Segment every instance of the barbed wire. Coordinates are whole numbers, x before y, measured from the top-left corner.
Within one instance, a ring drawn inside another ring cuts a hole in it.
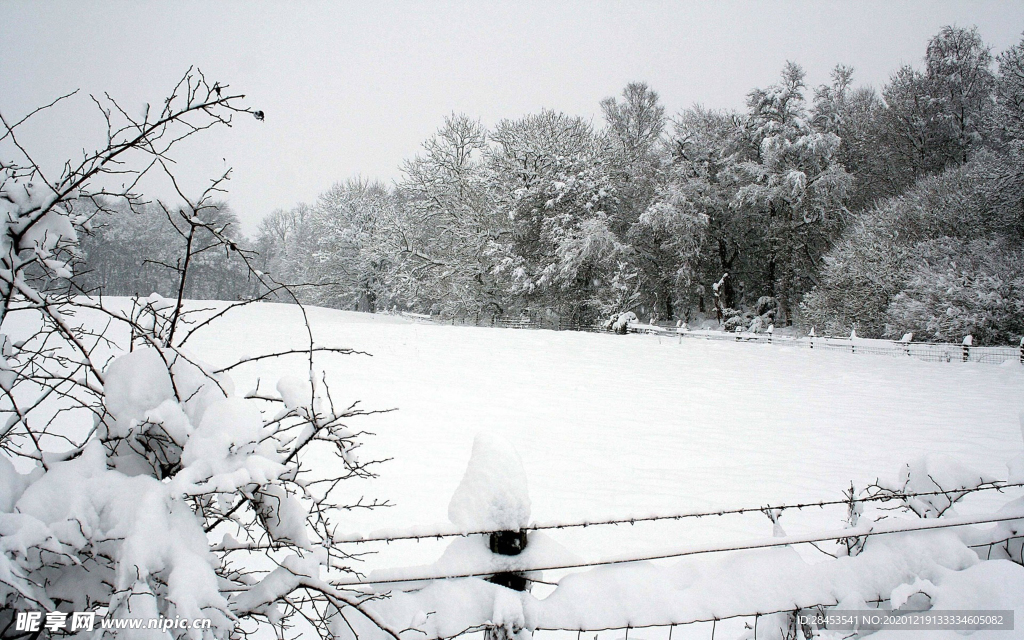
[[[755,513],[763,512],[767,509],[783,511],[795,509],[800,510],[808,508],[847,505],[854,503],[881,502],[919,497],[924,497],[964,495],[977,492],[1024,487],[1024,483],[1000,483],[982,486],[940,490],[929,492],[889,492],[857,498],[848,498],[810,502],[784,504],[776,506],[770,504],[753,507],[742,507],[709,511],[698,511],[669,514],[637,516],[570,522],[539,522],[523,527],[522,531],[534,531],[628,524],[633,525],[639,523]],[[352,534],[333,538],[332,543],[392,542],[410,540],[440,539],[493,533],[493,529],[450,530],[439,529],[428,532],[419,532],[414,530],[404,533],[373,535]]]
[[[989,524],[1024,519],[1024,512],[1008,515],[995,515],[973,516],[945,519],[924,519],[908,522],[908,526],[892,526],[893,521],[881,521],[861,526],[824,533],[796,535],[769,538],[733,544],[731,543],[673,550],[640,556],[618,557],[585,562],[575,562],[534,566],[518,566],[511,562],[489,570],[446,574],[395,577],[334,582],[334,586],[341,588],[478,577],[489,577],[498,572],[510,572],[525,573],[595,567],[675,558],[712,553],[769,548],[889,534],[914,532],[983,524]]]
[[[784,613],[792,613],[817,610],[838,606],[839,602],[821,602],[809,605],[802,605],[794,604],[787,608],[764,611],[740,613],[676,621],[615,625],[599,627],[548,627],[542,626],[532,627],[529,631],[534,632],[542,631],[555,632],[597,633],[611,631],[625,631],[628,639],[628,631],[635,629],[644,629],[670,627],[669,637],[671,640],[671,628],[697,624],[714,624],[724,621],[746,618],[755,618],[755,626],[757,618]],[[481,632],[493,626],[482,624],[472,626],[456,634],[436,637],[432,640],[452,640],[471,633]],[[865,601],[866,604],[880,605],[890,599],[879,596],[874,599]]]
[[[586,632],[600,632],[620,630],[640,629],[682,626],[705,623],[713,623],[740,618],[755,618],[783,613],[791,613],[798,611],[837,606],[839,601],[829,603],[819,603],[804,606],[795,604],[789,608],[761,612],[743,613],[704,618],[696,618],[680,621],[636,624],[630,624],[623,626],[610,626],[590,628],[544,627],[536,627],[532,631],[552,631],[575,632],[581,633]]]

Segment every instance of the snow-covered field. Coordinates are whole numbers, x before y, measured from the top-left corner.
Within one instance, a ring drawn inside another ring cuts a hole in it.
[[[364,408],[398,408],[395,412],[361,418],[351,424],[373,432],[362,451],[363,458],[388,458],[376,480],[350,483],[351,496],[388,499],[393,508],[351,512],[345,526],[359,533],[447,522],[447,506],[464,472],[475,434],[482,431],[503,436],[519,450],[528,478],[533,520],[563,521],[837,499],[852,482],[858,490],[878,479],[894,481],[903,464],[927,454],[944,454],[996,478],[1007,478],[1006,464],[1024,449],[1018,415],[1024,408],[1024,371],[1016,361],[1004,365],[922,362],[912,359],[803,350],[786,347],[645,336],[441,326],[349,312],[309,309],[317,344],[353,348],[373,355],[319,356],[337,401],[361,400]],[[772,536],[772,523],[762,514],[670,522],[551,531],[551,537],[584,559],[657,550],[672,546]],[[226,364],[245,354],[303,346],[305,335],[298,309],[286,305],[262,304],[248,306],[195,340],[191,348],[212,364]],[[448,542],[397,542],[377,545],[366,569],[429,564],[441,554]],[[841,528],[845,509],[835,508],[785,512],[780,523],[788,534]],[[249,388],[259,376],[272,385],[283,372],[303,373],[305,362],[298,355],[271,363],[255,363],[232,371],[238,390]],[[957,506],[961,515],[990,512],[1006,502],[1007,495],[978,495]],[[332,462],[326,458],[319,463],[326,474]]]

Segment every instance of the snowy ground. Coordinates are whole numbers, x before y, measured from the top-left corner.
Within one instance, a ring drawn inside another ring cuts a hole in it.
[[[408,322],[394,317],[310,309],[317,344],[362,349],[373,356],[323,356],[317,364],[327,370],[336,400],[361,400],[365,408],[399,408],[396,412],[363,418],[354,424],[377,434],[367,440],[362,457],[390,458],[373,482],[351,484],[352,494],[391,500],[392,508],[351,512],[349,526],[355,533],[447,522],[447,505],[463,474],[476,432],[499,434],[513,443],[524,460],[535,520],[575,520],[840,498],[851,482],[859,489],[878,478],[894,479],[903,464],[926,453],[941,453],[1000,478],[1007,478],[1006,463],[1023,449],[1018,413],[1024,409],[1024,372],[1019,364],[929,363],[908,359],[663,337],[441,326]],[[761,514],[689,521],[554,531],[549,535],[583,558],[656,550],[674,545],[771,536],[772,524]],[[227,364],[242,355],[303,345],[304,333],[296,307],[264,304],[249,306],[225,323],[198,336],[190,347],[211,364]],[[366,568],[428,564],[440,556],[446,542],[398,542],[381,546]],[[785,513],[781,523],[789,534],[840,528],[843,508]],[[251,365],[232,371],[238,390],[249,388],[259,376],[272,384],[284,372],[303,373],[301,357]],[[1005,495],[968,499],[959,513],[985,513],[1006,502]],[[631,637],[663,637],[663,629]]]

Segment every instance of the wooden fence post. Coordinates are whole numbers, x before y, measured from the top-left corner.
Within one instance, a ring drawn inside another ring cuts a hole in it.
[[[1020,343],[1020,362],[1023,366],[1024,364],[1024,337],[1022,337]]]
[[[973,335],[968,335],[964,337],[962,344],[962,362],[969,362],[970,349],[972,345],[973,341]]]

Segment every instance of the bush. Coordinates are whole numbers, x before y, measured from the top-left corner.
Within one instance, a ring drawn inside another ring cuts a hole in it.
[[[1007,344],[1017,342],[1024,333],[1024,249],[999,238],[976,240],[965,244],[951,237],[921,244],[922,259],[911,272],[909,281],[901,292],[894,297],[886,312],[890,335],[904,331],[912,331],[916,336],[938,341],[958,341],[968,334],[973,335],[976,344]]]
[[[0,629],[9,630],[16,611],[91,612],[105,618],[207,618],[212,630],[170,628],[172,637],[226,637],[255,631],[258,624],[303,620],[309,630],[328,637],[355,610],[377,623],[361,595],[321,579],[326,570],[346,571],[349,557],[333,549],[335,503],[330,492],[342,479],[373,476],[352,452],[359,443],[344,421],[366,413],[351,405],[336,408],[325,379],[314,367],[315,351],[351,352],[314,346],[307,322],[306,376],[281,379],[275,392],[236,394],[228,372],[238,366],[282,354],[258,355],[215,370],[189,350],[191,337],[241,304],[196,310],[182,298],[199,255],[215,251],[230,254],[248,266],[252,257],[224,233],[215,200],[227,173],[194,200],[179,192],[183,205],[158,204],[161,213],[174,222],[184,242],[174,262],[165,265],[175,281],[176,298],[153,296],[123,301],[86,297],[73,270],[90,216],[115,201],[139,212],[145,203],[137,193],[108,191],[111,178],[133,185],[153,168],[167,170],[167,153],[179,140],[248,112],[262,120],[263,114],[238,105],[242,97],[190,70],[163,104],[162,112],[133,119],[109,97],[104,104],[109,144],[75,164],[69,162],[60,178],[48,179],[19,145],[20,159],[0,163],[0,301],[0,550]],[[321,483],[310,481],[301,465],[305,452],[317,447],[332,449],[339,459],[338,476]],[[285,290],[249,265],[248,274],[269,294]],[[16,140],[11,120],[0,118],[6,129],[0,140]]]
[[[926,327],[928,323],[919,319],[936,314],[910,304],[909,300],[919,300],[930,310],[955,308],[956,287],[932,287],[926,305],[922,298],[928,277],[935,277],[939,262],[951,264],[958,262],[954,247],[978,241],[977,250],[989,242],[1007,246],[1021,242],[1019,191],[1024,187],[1024,177],[1016,172],[1014,155],[981,154],[974,162],[920,181],[904,195],[883,201],[854,224],[831,252],[824,259],[817,286],[804,298],[801,308],[805,322],[831,335],[847,335],[853,327],[863,337],[897,336]],[[1013,314],[1012,306],[995,309],[986,305],[999,304],[993,296],[980,295],[973,303],[972,317]],[[1003,273],[1013,260],[1003,251],[1002,257],[1011,261],[1004,266],[975,264],[984,273]],[[1000,326],[1014,326],[1017,321],[999,320]],[[943,335],[953,327],[940,323],[934,329],[944,326]],[[898,297],[902,301],[889,310]]]

